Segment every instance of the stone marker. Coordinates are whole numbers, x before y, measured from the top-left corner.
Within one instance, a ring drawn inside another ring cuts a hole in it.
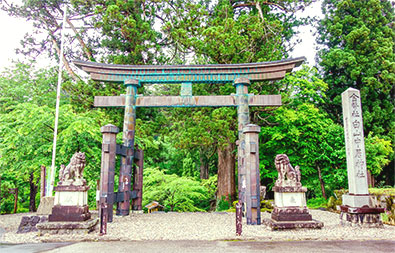
[[[37,210],[37,215],[49,215],[52,213],[52,209],[54,205],[54,196],[46,196],[42,198],[41,198],[39,206]]]
[[[306,206],[305,192],[307,191],[307,187],[303,187],[300,181],[301,175],[298,165],[294,169],[291,165],[288,157],[284,154],[276,155],[275,163],[278,173],[278,177],[273,188],[275,194],[274,197],[275,202],[272,214],[271,219],[265,219],[265,223],[273,230],[280,229],[305,228],[319,228],[323,227],[323,223],[313,219]]]
[[[355,89],[350,88],[342,93],[343,120],[344,124],[345,139],[347,163],[349,194],[343,196],[343,205],[346,205],[354,207],[358,207],[369,206],[369,197],[367,175],[365,150],[362,118],[362,114],[359,91]]]
[[[368,189],[368,182],[365,151],[363,127],[362,112],[360,96],[359,90],[350,88],[342,93],[342,99],[343,117],[345,138],[348,180],[349,193],[342,196],[341,217],[342,224],[348,223],[355,224],[364,224],[370,226],[381,226],[380,213],[384,212],[384,208],[371,208],[370,199]]]

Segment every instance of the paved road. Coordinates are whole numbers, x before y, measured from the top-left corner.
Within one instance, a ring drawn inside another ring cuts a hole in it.
[[[64,247],[72,244],[70,243],[38,243],[36,244],[0,244],[0,252],[3,253],[27,253],[44,252],[46,251],[55,249],[59,247]],[[73,252],[76,253],[78,252]]]
[[[329,252],[333,253],[342,252],[356,252],[360,253],[367,252],[371,253],[380,252],[395,252],[395,240],[391,241],[387,240],[376,240],[372,241],[298,241],[276,242],[240,241],[140,241],[122,242],[118,241],[108,242],[84,242],[71,244],[69,243],[53,243],[31,244],[7,245],[0,245],[0,252],[24,253],[43,252],[48,252],[55,253],[59,252],[66,253],[76,253],[81,252],[86,253],[115,252],[119,253],[124,252],[135,252],[139,253],[152,252],[190,253],[201,252],[251,253],[262,252],[286,252],[299,253],[322,252]]]

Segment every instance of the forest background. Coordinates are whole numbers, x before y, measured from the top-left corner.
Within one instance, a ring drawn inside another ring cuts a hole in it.
[[[316,41],[322,47],[317,56],[317,67],[305,66],[289,74],[281,81],[255,83],[249,87],[249,92],[256,94],[281,94],[283,106],[276,108],[250,108],[250,122],[260,126],[260,162],[261,184],[266,186],[269,193],[277,177],[274,161],[275,154],[288,154],[292,164],[300,166],[303,185],[308,188],[308,198],[322,203],[336,190],[347,187],[347,174],[340,94],[350,86],[361,91],[367,161],[367,167],[379,187],[394,186],[394,93],[395,73],[394,50],[394,7],[392,1],[378,0],[361,1],[341,0],[323,0],[322,7],[324,17],[320,20],[309,18],[298,18],[298,14],[314,1],[278,0],[265,1],[209,0],[93,0],[49,1],[27,0],[18,5],[6,0],[0,0],[1,9],[10,15],[32,21],[35,27],[24,39],[17,51],[32,61],[28,64],[19,63],[0,74],[0,139],[1,213],[7,213],[13,209],[13,198],[9,193],[9,188],[19,188],[18,211],[35,211],[39,201],[40,166],[50,167],[51,161],[56,96],[57,68],[36,69],[34,60],[43,53],[55,60],[62,59],[65,66],[62,85],[56,165],[66,164],[76,151],[86,152],[87,164],[84,173],[90,187],[89,196],[90,205],[94,207],[96,182],[100,178],[101,140],[100,126],[112,123],[122,129],[123,109],[99,109],[93,107],[93,96],[114,96],[124,93],[123,85],[91,81],[71,63],[75,59],[117,64],[223,64],[273,61],[288,58],[296,42],[291,42],[298,26],[309,23],[317,27]],[[237,126],[236,110],[232,108],[141,108],[137,109],[136,144],[145,151],[143,205],[155,200],[164,205],[166,210],[179,211],[202,211],[226,209],[237,196],[236,183],[223,178],[235,177]],[[193,85],[193,95],[228,95],[236,91],[230,82],[225,85]],[[180,85],[148,85],[138,89],[138,93],[146,95],[179,95]],[[66,36],[64,56],[60,56],[60,34],[64,5],[68,8],[67,25],[73,32]],[[118,143],[122,141],[122,134],[118,134]]]

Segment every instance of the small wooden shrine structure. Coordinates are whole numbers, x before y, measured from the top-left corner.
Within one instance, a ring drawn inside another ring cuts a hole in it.
[[[251,125],[245,128],[250,123],[249,106],[281,106],[281,95],[256,95],[248,93],[248,87],[251,83],[269,80],[279,80],[284,78],[285,74],[303,63],[304,57],[292,59],[287,59],[279,61],[237,64],[189,65],[118,65],[79,61],[74,61],[74,64],[89,74],[92,79],[99,81],[118,82],[126,86],[126,94],[121,96],[95,97],[94,106],[99,107],[123,107],[125,111],[123,129],[123,145],[118,147],[115,143],[115,136],[118,130],[115,126],[102,126],[103,138],[103,148],[100,202],[103,210],[108,210],[101,219],[103,228],[107,221],[112,221],[112,204],[117,201],[117,215],[128,215],[130,208],[130,199],[137,199],[140,204],[138,208],[141,208],[142,175],[142,158],[137,156],[134,147],[136,116],[136,110],[141,107],[236,107],[238,116],[238,188],[239,198],[246,214],[247,224],[261,224],[259,205],[260,199],[258,137],[259,127]],[[237,93],[226,96],[193,96],[191,86],[195,83],[220,84],[233,83]],[[137,89],[145,84],[162,84],[165,83],[181,83],[181,96],[145,96],[137,93]],[[122,155],[119,182],[118,193],[114,193],[114,178],[115,158],[116,154]],[[134,180],[139,186],[131,189],[132,164],[135,159],[141,166],[134,178],[140,178],[141,182]],[[251,137],[246,143],[246,136],[251,132]]]
[[[164,206],[159,204],[158,202],[154,201],[150,203],[144,207],[148,209],[148,213],[152,213],[156,212],[161,211],[163,210]]]

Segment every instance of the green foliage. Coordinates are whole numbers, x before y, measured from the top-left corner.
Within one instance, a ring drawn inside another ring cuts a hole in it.
[[[312,190],[315,196],[321,196],[321,192],[318,177],[318,166],[321,169],[324,181],[328,184],[327,187],[333,187],[332,190],[342,187],[347,183],[347,176],[345,167],[344,135],[342,127],[336,124],[322,111],[310,104],[300,104],[294,109],[282,107],[275,111],[274,122],[278,123],[271,127],[266,127],[261,129],[262,136],[259,142],[263,143],[260,150],[261,157],[261,166],[266,170],[271,170],[272,173],[261,172],[262,177],[272,177],[272,183],[277,176],[277,172],[274,167],[274,159],[276,154],[287,154],[293,166],[299,165],[302,176],[302,182],[307,188]]]
[[[382,195],[395,196],[395,188],[393,187],[386,187],[384,188],[369,188],[369,193],[371,194],[378,195]]]
[[[190,50],[195,53],[198,59],[215,63],[235,63],[261,61],[279,59],[286,55],[286,43],[294,33],[293,27],[299,25],[300,21],[295,18],[294,11],[301,5],[307,4],[311,1],[280,1],[276,4],[264,1],[246,4],[242,1],[233,1],[221,0],[213,4],[208,1],[192,1],[165,1],[164,11],[166,19],[162,27],[162,31],[174,44],[174,53],[186,53]],[[171,7],[175,8],[177,15],[172,15]],[[186,8],[190,12],[182,12]]]
[[[327,209],[333,211],[337,211],[337,206],[343,205],[342,204],[342,199],[340,195],[340,198],[336,198],[335,196],[330,196],[328,199],[328,201],[326,205]]]
[[[217,190],[217,186],[218,176],[216,175],[212,175],[214,176],[210,176],[208,179],[204,179],[200,180],[202,181],[201,185],[205,187],[208,191],[208,195],[210,199],[214,199],[215,198],[215,194]]]
[[[325,208],[327,207],[327,200],[323,198],[318,197],[320,198],[316,198],[308,199],[307,202],[307,207],[312,209]]]
[[[199,182],[187,177],[180,177],[174,174],[168,175],[156,168],[144,168],[143,206],[152,201],[156,201],[165,206],[165,210],[181,212],[190,211],[205,211],[209,209],[208,195],[208,191],[206,187],[202,186]]]
[[[109,53],[107,59],[111,62],[117,64],[148,64],[156,60],[156,52],[161,48],[155,45],[160,38],[160,34],[153,29],[155,13],[150,13],[150,10],[145,9],[145,4],[141,1],[112,1],[96,0],[94,5],[90,5],[96,15],[93,21],[95,27],[99,29],[100,33],[103,35],[101,41],[101,46],[107,49]],[[73,1],[78,5],[82,1]]]
[[[216,211],[223,211],[228,210],[231,206],[231,204],[229,200],[227,200],[231,198],[230,197],[226,198],[226,196],[221,196],[221,199],[217,201],[216,207]]]
[[[24,102],[34,101],[34,103],[40,106],[42,105],[55,104],[56,94],[56,72],[52,69],[46,69],[34,70],[34,66],[31,64],[16,63],[16,64],[0,74],[0,113],[9,111],[12,107]]]
[[[368,137],[365,137],[365,148],[367,160],[366,159],[367,164],[366,165],[369,171],[374,175],[378,175],[383,169],[386,166],[390,163],[390,158],[394,153],[393,147],[391,141],[379,138],[378,136],[373,136],[372,133],[369,133]]]
[[[53,129],[55,110],[55,93],[51,83],[55,81],[56,72],[43,70],[33,71],[33,66],[18,64],[14,68],[0,75],[0,91],[4,97],[0,104],[0,137],[0,173],[2,177],[2,187],[18,187],[20,202],[24,203],[21,207],[29,207],[29,183],[31,173],[33,178],[32,184],[37,186],[40,178],[40,166],[46,166],[49,172],[51,162],[53,135]],[[87,159],[84,175],[92,189],[96,189],[96,181],[99,177],[101,156],[101,134],[99,130],[105,119],[104,114],[99,111],[91,111],[76,113],[71,105],[64,103],[68,100],[62,97],[59,116],[56,165],[68,164],[71,157],[77,151],[85,152]],[[94,203],[94,191],[90,191],[90,200]]]
[[[260,161],[261,179],[266,185],[271,186],[277,177],[277,172],[274,167],[274,159],[277,154],[287,154],[293,166],[299,165],[302,176],[302,182],[309,190],[308,195],[314,197],[322,196],[321,187],[317,170],[321,171],[322,178],[327,196],[331,195],[334,189],[347,188],[347,178],[346,159],[343,127],[332,120],[328,113],[318,107],[325,99],[328,86],[319,77],[316,69],[304,66],[301,70],[288,74],[280,83],[284,86],[283,99],[284,105],[267,116],[268,126],[261,128],[260,146]],[[367,169],[377,176],[389,162],[393,153],[391,142],[370,133],[365,139]]]
[[[323,107],[336,122],[341,123],[341,93],[349,87],[358,88],[361,92],[365,135],[371,132],[394,140],[395,121],[393,93],[393,86],[395,82],[394,42],[395,32],[393,28],[394,11],[391,1],[385,0],[354,1],[350,0],[325,0],[322,7],[325,17],[319,24],[319,35],[318,42],[325,47],[320,51],[319,58],[325,82],[328,83],[329,89]]]
[[[260,203],[261,212],[267,212],[271,213],[272,212],[274,208],[273,205],[272,200],[262,200]]]

